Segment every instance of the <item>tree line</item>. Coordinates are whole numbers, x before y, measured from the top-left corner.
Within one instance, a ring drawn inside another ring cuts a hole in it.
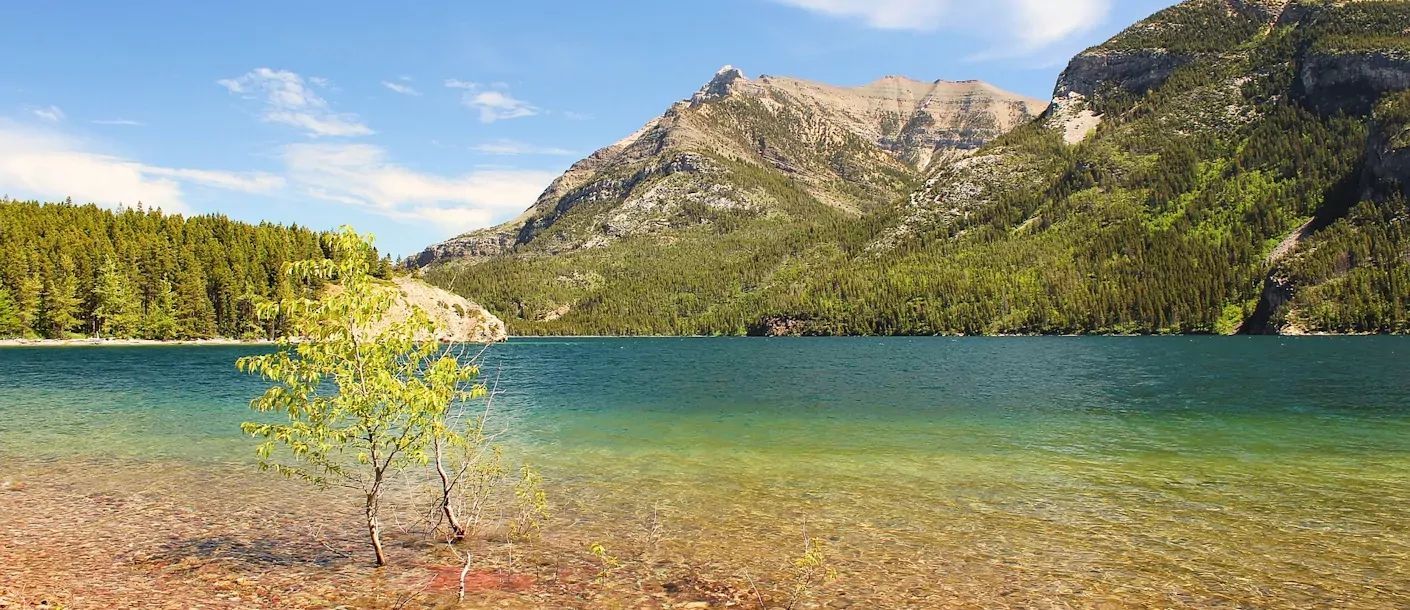
[[[1311,330],[1342,332],[1407,332],[1410,285],[1404,252],[1410,251],[1404,198],[1363,203],[1362,180],[1371,115],[1320,112],[1300,98],[1296,78],[1305,59],[1352,22],[1402,37],[1410,22],[1405,3],[1370,2],[1331,8],[1306,22],[1263,31],[1261,18],[1231,13],[1222,1],[1182,4],[1115,42],[1116,48],[1169,45],[1178,36],[1195,56],[1161,85],[1145,93],[1114,91],[1093,101],[1103,115],[1102,125],[1083,144],[1068,145],[1040,120],[1018,128],[978,152],[1004,159],[984,176],[986,192],[973,206],[941,201],[934,220],[902,225],[916,203],[857,217],[815,203],[779,173],[727,164],[730,180],[797,204],[779,206],[783,214],[743,216],[658,236],[633,237],[605,248],[548,256],[512,256],[427,270],[428,279],[482,302],[520,334],[900,334],[1230,333],[1254,315],[1271,270],[1267,255],[1289,234],[1310,220],[1315,234],[1276,269],[1297,294],[1273,320]],[[1405,124],[1410,104],[1382,104],[1376,114],[1382,124]]]
[[[188,340],[211,338],[260,339],[277,338],[287,331],[287,319],[262,320],[257,314],[259,303],[284,300],[307,288],[293,285],[283,271],[288,263],[329,257],[319,232],[295,225],[241,223],[220,215],[185,217],[139,206],[114,210],[71,202],[45,203],[0,198],[0,337],[51,338],[95,337]],[[374,267],[381,278],[390,275],[390,260],[377,258]]]

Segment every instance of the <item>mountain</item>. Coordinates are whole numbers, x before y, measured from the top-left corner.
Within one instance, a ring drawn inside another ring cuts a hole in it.
[[[1189,0],[1158,13],[1074,58],[1058,80],[1052,104],[1036,118],[1022,122],[1017,102],[976,83],[959,84],[987,94],[980,121],[934,116],[919,85],[882,82],[848,91],[765,77],[750,82],[730,70],[639,133],[577,165],[517,222],[434,247],[421,258],[428,279],[483,301],[520,333],[795,334],[899,334],[1341,332],[1406,332],[1410,283],[1405,198],[1410,166],[1410,1]]]
[[[853,216],[889,206],[906,194],[925,169],[961,157],[1037,114],[1046,105],[979,82],[922,82],[893,76],[856,88],[835,87],[792,78],[765,76],[752,80],[728,65],[689,100],[679,102],[633,135],[580,161],[551,185],[528,212],[507,225],[465,235],[427,249],[414,262],[421,267],[452,259],[492,256],[511,252],[560,252],[601,247],[626,237],[661,233],[711,220],[712,215],[761,216],[801,211],[790,199],[803,198]],[[780,194],[756,183],[760,173],[792,183]]]

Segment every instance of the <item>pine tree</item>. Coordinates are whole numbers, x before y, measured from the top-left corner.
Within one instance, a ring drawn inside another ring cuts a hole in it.
[[[123,338],[133,336],[137,331],[141,322],[141,303],[138,295],[128,278],[112,258],[107,258],[100,270],[95,287],[96,305],[94,312],[101,333],[106,336]]]
[[[0,283],[13,297],[24,336],[56,336],[43,300],[60,274],[68,275],[79,305],[68,312],[79,321],[62,332],[83,329],[107,335],[174,338],[180,329],[195,337],[260,335],[284,328],[279,319],[266,326],[255,314],[252,304],[272,296],[290,297],[282,271],[287,263],[327,258],[316,233],[303,227],[240,223],[221,216],[171,217],[149,208],[114,211],[91,206],[14,201],[0,198]],[[178,329],[175,323],[179,307],[185,306],[186,328]],[[185,279],[185,301],[177,299]],[[57,288],[64,288],[68,280],[59,280]]]
[[[208,296],[205,276],[193,253],[188,250],[183,254],[181,267],[177,277],[176,294],[177,299],[176,314],[176,336],[181,339],[196,339],[213,337],[216,331],[215,322],[215,311]]]
[[[177,334],[176,305],[176,295],[169,281],[163,279],[158,282],[156,290],[147,308],[147,312],[142,321],[142,337],[153,340],[170,340],[176,338]]]
[[[19,283],[16,295],[17,315],[20,327],[20,335],[31,336],[40,334],[43,283],[38,277],[24,277]]]
[[[23,329],[20,319],[18,305],[8,289],[0,284],[0,338],[10,338],[22,335]]]
[[[49,338],[60,339],[67,338],[69,334],[82,326],[82,321],[78,317],[81,300],[77,295],[76,282],[72,275],[59,270],[45,285],[42,298],[42,325]]]

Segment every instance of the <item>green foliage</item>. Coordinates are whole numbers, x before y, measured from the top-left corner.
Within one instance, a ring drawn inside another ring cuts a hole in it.
[[[1309,27],[1316,31],[1315,51],[1338,53],[1372,50],[1381,51],[1410,51],[1410,41],[1405,34],[1410,28],[1410,5],[1403,1],[1386,0],[1335,3],[1318,13]]]
[[[1258,31],[1261,24],[1256,13],[1247,9],[1233,11],[1225,0],[1190,0],[1161,11],[1124,32],[1099,48],[1106,50],[1129,50],[1162,49],[1175,54],[1185,54],[1205,52],[1224,52],[1245,42]]]
[[[515,541],[534,541],[540,538],[543,525],[551,516],[548,507],[546,495],[542,489],[543,477],[529,467],[523,466],[520,473],[520,480],[515,483],[514,494],[517,504],[516,514],[510,523],[510,540]]]
[[[178,336],[178,324],[176,318],[176,295],[169,281],[163,280],[157,284],[156,289],[147,305],[146,312],[141,321],[141,336],[146,339],[159,340],[169,340]]]
[[[243,432],[264,439],[258,450],[261,467],[323,486],[335,484],[360,490],[365,496],[365,514],[378,565],[386,562],[380,539],[379,510],[387,478],[398,471],[430,463],[433,441],[445,434],[448,409],[472,396],[478,368],[460,362],[434,342],[419,340],[435,334],[435,323],[418,308],[402,321],[383,323],[398,296],[396,288],[371,277],[376,259],[369,241],[347,228],[324,239],[331,258],[290,263],[289,275],[301,284],[338,283],[316,300],[300,299],[260,305],[259,312],[264,319],[287,314],[293,334],[274,353],[240,359],[239,369],[276,383],[250,405],[257,410],[286,415],[287,423],[252,422],[242,425]]]
[[[1304,252],[1288,265],[1289,282],[1302,287],[1282,314],[1284,321],[1305,329],[1352,333],[1410,333],[1410,317],[1406,314],[1410,303],[1410,225],[1405,200],[1398,196],[1383,204],[1363,202],[1349,215],[1322,232],[1315,247]]]
[[[595,543],[589,546],[589,552],[599,561],[600,569],[597,575],[597,579],[602,580],[607,579],[620,568],[621,564],[619,559],[610,553],[604,545],[600,543]]]
[[[41,298],[40,326],[49,338],[66,338],[81,327],[82,322],[78,317],[81,300],[77,293],[76,279],[63,268],[68,266],[61,264],[61,270],[57,272],[45,282]]]
[[[19,307],[9,290],[0,285],[0,338],[13,338],[21,335],[23,328],[21,321]]]
[[[119,268],[113,259],[108,258],[100,269],[94,290],[96,301],[93,313],[101,335],[122,337],[131,336],[138,331],[141,320],[141,300],[128,278],[128,274]]]
[[[1360,204],[1369,117],[1321,112],[1302,102],[1296,78],[1315,54],[1350,45],[1359,32],[1396,38],[1395,45],[1361,37],[1355,44],[1394,53],[1409,36],[1410,2],[1296,3],[1297,19],[1275,27],[1263,8],[1232,9],[1224,0],[1193,0],[1168,9],[1117,37],[1103,51],[1158,49],[1189,56],[1161,85],[1143,95],[1111,90],[1092,101],[1103,123],[1084,143],[1069,146],[1058,131],[1037,120],[994,140],[963,165],[940,168],[907,204],[850,214],[821,205],[779,172],[722,164],[741,180],[784,203],[785,214],[733,218],[723,231],[689,230],[619,241],[602,248],[553,254],[530,242],[519,254],[428,270],[427,278],[485,304],[518,334],[863,335],[1162,333],[1228,333],[1252,316],[1263,294],[1273,248],[1307,222],[1316,232],[1280,272],[1300,294],[1282,318],[1312,331],[1405,332],[1402,238],[1403,214]],[[1410,97],[1399,93],[1381,102],[1375,115],[1396,142],[1410,139]],[[744,115],[749,131],[783,147],[796,146],[784,133],[797,116],[769,128],[762,110]]]
[[[17,311],[20,329],[20,334],[27,336],[35,335],[40,328],[42,281],[37,277],[24,277],[19,281],[15,291]]]
[[[820,583],[830,582],[837,579],[836,570],[831,566],[824,541],[813,538],[805,538],[804,553],[794,560],[794,578],[789,602],[784,608],[792,610],[811,595],[813,587]]]
[[[196,339],[215,335],[215,310],[208,293],[209,282],[205,273],[192,252],[186,251],[182,256],[180,269],[176,276],[175,338],[184,339]]]
[[[92,205],[48,204],[0,199],[0,286],[15,297],[22,336],[64,337],[74,332],[120,338],[195,339],[215,337],[274,338],[287,330],[284,320],[261,321],[256,314],[253,300],[278,300],[292,295],[294,287],[282,270],[286,262],[326,258],[317,233],[297,226],[250,225],[219,216],[181,217],[150,209],[105,210]],[[387,264],[371,253],[381,269]]]

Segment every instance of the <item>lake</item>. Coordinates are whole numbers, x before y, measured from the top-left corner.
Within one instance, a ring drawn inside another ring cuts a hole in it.
[[[494,404],[510,453],[543,469],[558,512],[603,530],[657,512],[679,551],[708,562],[757,563],[797,546],[803,531],[829,539],[850,604],[883,599],[897,607],[1087,605],[1103,600],[1122,605],[1210,607],[1405,607],[1410,604],[1410,340],[1399,338],[1039,338],[1035,339],[529,339],[493,346],[484,373],[500,392]],[[234,371],[234,359],[265,348],[242,347],[0,348],[0,461],[28,468],[79,461],[215,469],[252,462],[254,442],[237,431],[264,383]]]

